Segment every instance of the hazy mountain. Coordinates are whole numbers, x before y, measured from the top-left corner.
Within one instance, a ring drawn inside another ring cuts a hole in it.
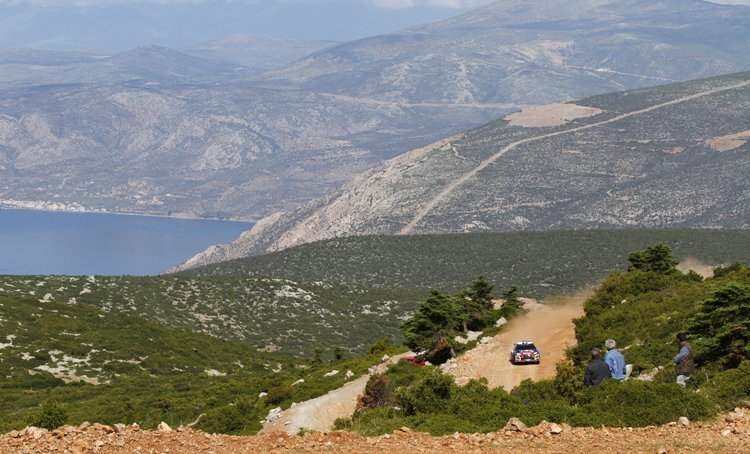
[[[335,42],[297,39],[280,37],[260,36],[234,35],[228,37],[188,47],[182,50],[187,54],[207,59],[231,62],[247,68],[251,71],[257,73],[279,68],[319,50],[335,45]]]
[[[746,179],[750,168],[750,71],[734,75],[592,97],[573,104],[562,104],[527,110],[397,158],[361,176],[337,192],[303,206],[293,212],[263,220],[231,244],[213,247],[187,263],[191,267],[285,248],[322,239],[353,235],[647,227],[716,228],[750,229],[750,187]]]
[[[189,47],[180,51],[158,46],[146,46],[122,52],[101,50],[95,51],[69,51],[22,49],[0,49],[0,87],[23,87],[54,84],[85,84],[112,85],[134,81],[157,82],[167,84],[203,84],[214,81],[243,80],[250,76],[281,67],[309,54],[334,44],[330,42],[283,38],[236,35],[227,38]]]
[[[597,92],[614,92],[622,89],[750,69],[750,36],[748,32],[748,7],[726,7],[698,0],[573,0],[503,0],[451,19],[412,28],[397,34],[373,37],[333,47],[266,75],[263,79],[295,83],[312,90],[332,92],[354,96],[415,102],[543,104],[564,99],[575,99]]]
[[[236,73],[244,70],[238,64],[225,61],[204,59],[166,48],[154,46],[148,46],[124,52],[111,53],[106,51],[77,52],[69,51],[43,51],[27,49],[0,49],[0,88],[31,87],[58,84],[115,85],[137,81],[173,84],[180,83],[203,83],[236,77]]]
[[[115,55],[74,55],[82,62],[19,68],[0,94],[0,205],[55,209],[79,207],[152,214],[182,213],[193,216],[216,216],[255,219],[292,208],[329,192],[359,173],[401,153],[490,121],[522,106],[745,69],[750,65],[750,7],[717,5],[696,0],[624,0],[527,1],[515,0],[494,3],[465,15],[392,34],[331,47],[251,81],[238,81],[251,71],[235,62],[218,63],[204,49],[237,61],[245,57],[230,56],[233,40],[204,47],[194,55],[153,46]]]

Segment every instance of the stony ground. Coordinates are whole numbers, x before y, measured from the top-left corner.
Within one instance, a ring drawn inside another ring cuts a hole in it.
[[[437,437],[404,429],[378,437],[363,437],[347,432],[315,433],[299,436],[277,433],[243,437],[215,435],[180,428],[173,430],[165,426],[156,431],[142,431],[136,425],[114,427],[85,423],[78,427],[66,426],[50,432],[42,429],[29,428],[0,436],[0,452],[5,453],[247,453],[274,452],[337,452],[358,453],[391,452],[520,452],[618,452],[627,453],[727,452],[746,453],[750,450],[750,410],[737,409],[713,422],[707,423],[681,421],[658,427],[636,428],[573,428],[544,423],[532,428],[509,426],[496,432],[487,434],[465,434]]]

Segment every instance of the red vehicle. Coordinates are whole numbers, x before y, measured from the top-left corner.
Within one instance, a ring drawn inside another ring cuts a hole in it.
[[[425,366],[426,364],[425,358],[424,355],[418,355],[416,356],[408,356],[401,358],[401,361],[403,361],[411,363],[417,366]]]
[[[527,341],[520,341],[514,343],[510,353],[510,361],[514,364],[528,363],[539,364],[540,362],[540,352],[533,342]]]

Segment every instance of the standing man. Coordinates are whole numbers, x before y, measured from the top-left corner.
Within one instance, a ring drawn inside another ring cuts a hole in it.
[[[620,381],[624,381],[627,374],[626,369],[626,365],[624,357],[616,348],[616,342],[612,338],[605,341],[605,346],[607,350],[605,357],[605,362],[608,366],[610,370],[612,378]]]
[[[693,356],[693,349],[687,341],[684,333],[678,333],[676,337],[679,347],[679,351],[677,355],[674,359],[676,366],[676,383],[684,387],[686,386],[695,367]]]
[[[606,363],[601,360],[601,351],[598,347],[591,350],[591,359],[585,372],[584,379],[584,384],[587,386],[595,386],[604,380],[611,377],[611,373]]]

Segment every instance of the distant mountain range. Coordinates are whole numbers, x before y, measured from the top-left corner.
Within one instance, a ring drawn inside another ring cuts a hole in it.
[[[726,76],[593,97],[577,102],[529,109],[399,157],[363,175],[340,190],[283,215],[268,217],[231,244],[213,247],[190,260],[184,268],[264,253],[328,238],[357,235],[570,229],[649,228],[750,228],[750,187],[747,176],[750,171],[750,71]]]
[[[184,50],[150,47],[119,54],[0,51],[0,205],[49,209],[103,209],[123,212],[257,220],[272,213],[285,212],[336,189],[359,174],[399,154],[471,128],[528,105],[575,99],[583,96],[743,70],[750,66],[750,8],[693,0],[514,0],[497,2],[452,19],[323,49],[331,43],[259,42],[237,37]],[[295,62],[287,61],[317,48],[313,54]],[[268,70],[285,62],[286,67]],[[254,68],[267,71],[258,76]]]
[[[192,46],[181,51],[157,46],[146,46],[123,52],[101,50],[81,51],[66,51],[23,49],[0,49],[0,88],[26,88],[35,86],[69,84],[112,85],[141,83],[164,84],[200,84],[244,80],[251,76],[281,67],[307,55],[335,44],[330,42],[236,35],[226,38]]]

